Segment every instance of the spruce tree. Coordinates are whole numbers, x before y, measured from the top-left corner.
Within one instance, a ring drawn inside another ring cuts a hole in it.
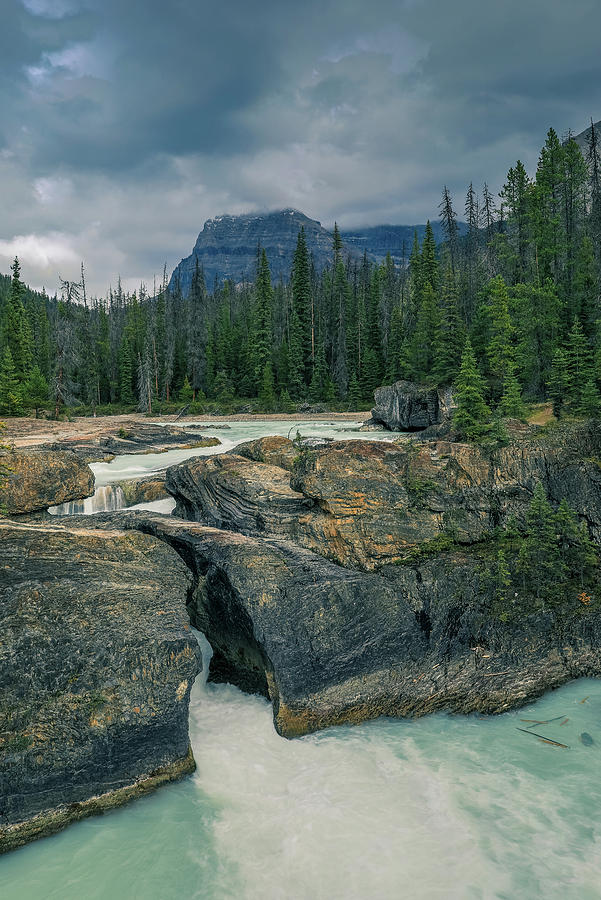
[[[180,403],[189,404],[194,400],[194,393],[187,374],[184,379],[183,383],[178,393],[178,399]]]
[[[15,368],[10,347],[6,345],[0,366],[0,412],[10,416],[20,416],[23,412],[23,403],[20,384]]]
[[[261,383],[261,387],[258,398],[262,411],[269,412],[273,411],[275,404],[275,393],[273,371],[271,361],[267,361],[264,366]]]
[[[548,501],[542,484],[537,482],[526,517],[526,530],[517,561],[517,571],[522,577],[523,590],[531,590],[538,601],[543,602],[555,592],[557,586],[565,582],[567,570],[558,547],[556,518]]]
[[[133,372],[133,363],[131,353],[130,344],[127,335],[124,335],[121,344],[119,358],[119,378],[120,398],[121,404],[130,405],[134,403],[134,397],[132,388]]]
[[[553,356],[553,361],[548,384],[548,390],[552,405],[553,413],[556,418],[560,417],[563,411],[567,392],[568,378],[567,357],[565,352],[561,348],[557,348]]]
[[[580,523],[564,497],[561,502],[555,516],[555,526],[560,554],[566,570],[567,577],[578,581],[582,589],[595,573],[599,563],[598,557],[589,536],[588,529],[584,521]]]
[[[577,409],[578,414],[587,418],[599,418],[601,411],[601,396],[597,387],[593,379],[589,379],[585,384],[581,393],[579,405]]]
[[[490,337],[486,351],[490,373],[500,384],[506,377],[514,368],[514,352],[512,344],[513,329],[509,312],[509,299],[505,282],[501,276],[497,276],[489,283],[489,301],[488,306],[490,322],[489,331]]]
[[[503,417],[521,419],[525,416],[526,409],[522,397],[521,388],[518,380],[513,372],[509,372],[506,376],[503,383],[503,391],[498,408],[499,412]]]
[[[361,391],[355,374],[353,373],[349,382],[349,387],[347,400],[350,409],[354,411],[360,409],[361,403]]]
[[[273,291],[268,261],[265,249],[261,250],[259,265],[255,289],[255,304],[252,343],[253,362],[257,387],[262,388],[267,363],[271,364],[273,326],[272,322],[273,310]]]
[[[30,325],[23,302],[25,293],[25,287],[20,277],[21,273],[19,261],[16,256],[11,267],[12,277],[9,292],[4,307],[0,331],[2,345],[9,347],[16,377],[20,385],[25,381],[30,371],[32,363],[32,335]]]
[[[290,345],[293,345],[292,330],[294,327],[294,351],[299,353],[298,371],[304,383],[308,385],[311,379],[314,360],[314,346],[315,342],[313,296],[312,297],[310,263],[304,228],[303,226],[298,234],[297,242],[293,260],[291,279],[292,306],[291,335]],[[303,391],[299,383],[297,388],[298,396],[302,395]]]
[[[465,333],[459,310],[458,293],[455,277],[449,265],[446,269],[443,284],[438,344],[435,349],[434,368],[434,376],[438,384],[447,384],[452,383],[458,373],[461,361],[462,351],[465,341]]]
[[[22,389],[23,397],[23,405],[28,409],[35,409],[35,418],[38,418],[40,408],[44,408],[49,403],[49,384],[37,365],[32,368],[29,376]]]
[[[426,282],[422,291],[421,302],[418,312],[417,321],[410,347],[410,364],[413,378],[418,381],[428,380],[432,373],[440,343],[441,318],[436,296],[430,282]]]
[[[590,345],[577,316],[569,333],[566,348],[566,365],[567,375],[566,392],[570,406],[574,409],[579,407],[584,385],[590,380],[592,369],[592,354]]]
[[[454,391],[457,408],[454,414],[453,423],[460,437],[469,441],[476,441],[482,439],[489,430],[491,412],[484,398],[484,381],[477,368],[476,360],[468,337],[463,351],[460,369],[454,385]]]

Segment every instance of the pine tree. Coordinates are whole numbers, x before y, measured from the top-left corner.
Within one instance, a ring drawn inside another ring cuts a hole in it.
[[[467,338],[463,352],[460,369],[454,385],[455,398],[457,406],[453,419],[453,423],[460,437],[469,441],[476,441],[481,439],[489,430],[491,412],[484,398],[484,380],[478,371],[476,361],[469,338]]]
[[[35,409],[35,418],[38,418],[39,410],[47,405],[49,400],[49,384],[37,365],[32,368],[29,376],[22,389],[23,395],[23,405],[28,409]]]
[[[5,348],[0,367],[0,412],[10,416],[17,416],[23,414],[23,405],[21,389],[13,361],[11,350],[9,344]]]
[[[24,382],[28,376],[32,365],[32,336],[29,322],[23,302],[25,287],[20,277],[21,273],[19,261],[16,256],[11,267],[12,275],[10,289],[6,300],[0,329],[1,343],[10,348],[16,377],[20,385]]]
[[[486,352],[491,375],[500,382],[503,382],[507,375],[514,370],[515,362],[514,350],[512,344],[513,329],[509,312],[509,301],[507,289],[502,276],[498,276],[489,283],[489,302],[488,306],[490,322],[489,332],[490,336]]]
[[[132,388],[133,370],[133,363],[131,353],[130,344],[127,335],[124,334],[121,343],[119,358],[119,374],[120,400],[122,404],[130,405],[134,403],[134,397]]]
[[[526,531],[519,553],[516,569],[522,577],[523,588],[531,590],[539,602],[546,600],[555,590],[557,586],[566,581],[566,566],[561,556],[557,541],[556,519],[541,483],[537,482],[526,517]]]
[[[567,398],[571,407],[575,409],[580,405],[583,387],[590,380],[592,369],[592,354],[590,345],[584,333],[579,319],[575,317],[573,325],[569,333],[566,348],[566,371],[567,375],[566,390]]]
[[[262,376],[261,387],[258,398],[262,410],[266,412],[273,411],[275,404],[275,395],[273,371],[271,362],[267,361],[264,367]]]
[[[567,392],[568,378],[567,357],[565,352],[559,347],[555,352],[553,358],[553,362],[548,384],[549,395],[552,402],[553,414],[557,419],[561,416],[564,405]]]
[[[502,417],[521,419],[525,416],[526,409],[522,397],[521,388],[518,380],[513,372],[509,372],[506,376],[503,383],[503,390],[498,409]]]
[[[589,379],[585,384],[581,392],[580,401],[577,411],[579,414],[587,418],[599,418],[601,411],[601,396],[597,387],[593,379]]]
[[[187,375],[186,375],[183,383],[178,393],[178,399],[180,403],[189,404],[194,400],[194,393],[191,385]]]

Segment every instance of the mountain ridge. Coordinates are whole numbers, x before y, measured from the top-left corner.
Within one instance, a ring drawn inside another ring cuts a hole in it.
[[[264,248],[268,257],[273,281],[287,280],[289,276],[298,234],[302,226],[316,268],[319,272],[330,263],[333,255],[333,234],[318,221],[295,209],[289,207],[264,213],[249,213],[240,215],[222,214],[206,220],[196,240],[191,254],[181,260],[171,275],[170,286],[173,290],[178,282],[184,296],[188,293],[197,261],[204,270],[205,281],[208,289],[228,278],[237,283],[254,280],[258,247]],[[365,252],[371,261],[381,262],[389,252],[397,264],[410,253],[414,232],[422,239],[426,225],[390,225],[386,224],[340,231],[347,256],[360,260]],[[437,242],[442,239],[441,223],[434,221],[432,225]]]

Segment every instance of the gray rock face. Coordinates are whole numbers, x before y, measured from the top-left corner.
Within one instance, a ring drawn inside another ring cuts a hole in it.
[[[203,267],[207,290],[212,291],[214,283],[230,278],[235,283],[254,280],[256,272],[257,249],[259,245],[266,251],[273,280],[288,279],[299,230],[304,227],[308,249],[313,255],[317,269],[322,270],[333,256],[333,237],[320,223],[293,209],[286,209],[277,212],[236,216],[224,215],[207,221],[199,235],[191,255],[181,261],[171,276],[170,287],[174,289],[178,279],[184,297],[188,293],[197,261]]]
[[[0,853],[52,832],[77,819],[114,807],[194,770],[188,739],[188,704],[191,685],[201,665],[198,647],[191,633],[185,606],[189,583],[186,568],[171,548],[147,535],[119,530],[114,525],[105,530],[95,530],[90,517],[63,524],[21,525],[4,519],[0,525]]]
[[[94,475],[88,466],[73,452],[53,452],[46,450],[10,450],[0,452],[0,468],[6,472],[6,476],[0,481],[0,514],[18,515],[44,509],[57,504],[87,497],[94,493]]]
[[[230,278],[235,283],[255,280],[257,245],[265,248],[270,265],[272,278],[288,280],[299,229],[304,227],[308,247],[318,272],[331,262],[333,253],[333,236],[319,223],[293,208],[263,214],[223,215],[207,221],[199,235],[191,254],[180,262],[171,276],[170,286],[173,290],[178,280],[184,297],[188,294],[197,259],[204,270],[206,286],[210,292],[215,284]],[[416,230],[422,241],[426,225],[417,226],[387,225],[340,231],[347,255],[360,260],[365,252],[373,262],[382,262],[389,252],[396,264],[406,264]],[[434,222],[432,225],[436,241],[443,239],[440,223]],[[458,222],[460,233],[465,232],[466,225]]]
[[[402,380],[392,385],[378,388],[375,392],[375,405],[371,412],[372,419],[368,424],[380,423],[392,431],[411,431],[422,430],[449,420],[453,409],[453,400],[450,388],[434,388]]]
[[[527,615],[505,623],[492,613],[492,598],[482,580],[482,562],[464,553],[443,554],[411,566],[388,566],[373,574],[342,567],[290,542],[252,537],[147,513],[116,513],[121,525],[156,535],[176,549],[194,573],[195,587],[188,606],[193,623],[206,634],[214,650],[209,679],[229,682],[272,699],[275,727],[283,736],[294,737],[336,724],[356,723],[381,716],[415,716],[443,709],[462,712],[503,712],[577,676],[601,676],[601,616],[593,612],[559,622],[550,614]]]

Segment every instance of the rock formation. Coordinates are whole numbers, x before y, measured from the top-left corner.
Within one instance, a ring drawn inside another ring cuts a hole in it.
[[[20,525],[5,519],[0,527],[0,853],[61,828],[72,821],[109,809],[194,770],[188,737],[188,707],[190,687],[200,667],[199,650],[190,630],[185,607],[189,575],[179,557],[164,543],[141,533],[124,532],[114,526],[95,531],[90,518],[55,524]]]
[[[486,452],[475,446],[438,441],[399,445],[355,441],[335,443],[323,450],[298,453],[290,468],[290,454],[279,438],[277,450],[289,468],[276,467],[263,442],[218,458],[190,460],[167,471],[167,488],[176,497],[178,513],[196,521],[185,526],[174,520],[145,519],[133,524],[169,541],[189,564],[197,580],[190,612],[216,650],[210,677],[264,693],[273,700],[276,728],[288,737],[341,722],[355,722],[381,715],[415,715],[435,710],[498,712],[518,705],[576,676],[601,674],[601,618],[596,605],[582,606],[574,589],[562,613],[514,608],[508,597],[500,609],[489,577],[494,529],[514,516],[523,521],[537,481],[556,505],[564,496],[601,543],[601,428],[593,425],[541,434],[530,432],[508,447]]]
[[[18,515],[48,508],[53,505],[90,496],[94,493],[94,475],[87,465],[74,453],[66,451],[59,452],[39,450],[0,450],[0,467],[6,472],[6,476],[0,481],[0,515]]]
[[[454,407],[451,389],[431,387],[401,380],[392,385],[378,388],[375,392],[375,405],[371,412],[372,418],[366,424],[382,424],[391,431],[416,431],[449,422]]]

